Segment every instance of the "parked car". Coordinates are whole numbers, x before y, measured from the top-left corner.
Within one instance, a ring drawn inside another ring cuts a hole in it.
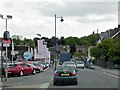
[[[78,68],[82,68],[83,70],[85,66],[83,61],[76,61],[76,67]]]
[[[56,71],[55,69],[53,80],[53,84],[55,85],[59,83],[65,83],[63,84],[69,83],[73,83],[71,84],[77,85],[77,76],[78,76],[77,72],[75,68],[71,66],[67,66],[62,65],[58,66],[57,65]]]
[[[50,67],[50,64],[47,62],[45,63],[48,68]]]
[[[40,64],[38,63],[33,63],[34,66],[36,66],[36,71],[39,72],[43,72],[44,67]]]
[[[7,69],[8,73],[8,75],[17,75],[21,76],[29,74],[31,74],[35,75],[36,73],[35,69],[28,64],[24,63],[19,63],[15,64],[9,64]],[[4,71],[5,71],[5,70],[4,69]]]
[[[71,66],[75,68],[76,68],[75,62],[71,61],[67,61],[62,64],[66,66]]]
[[[42,62],[40,63],[44,68],[44,70],[48,68],[49,67],[46,63]]]
[[[27,64],[29,65],[34,69],[36,70],[36,73],[40,73],[41,72],[40,68],[32,63]]]

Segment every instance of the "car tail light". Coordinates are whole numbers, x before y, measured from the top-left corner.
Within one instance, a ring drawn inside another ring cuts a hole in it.
[[[72,76],[76,76],[76,72],[74,71],[73,70]]]
[[[58,76],[58,73],[56,72],[55,71],[54,76]]]

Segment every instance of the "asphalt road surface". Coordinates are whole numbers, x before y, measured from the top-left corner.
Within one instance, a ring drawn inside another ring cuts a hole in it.
[[[57,89],[62,88],[74,88],[72,89],[77,88],[110,88],[114,90],[116,90],[113,88],[118,88],[118,83],[119,85],[118,81],[119,77],[102,72],[96,70],[88,69],[84,68],[86,69],[79,69],[78,74],[78,85],[69,85],[71,84],[65,85],[53,85],[53,77],[54,67],[51,67],[51,68],[45,71],[46,72],[39,73],[35,75],[30,75],[22,77],[12,77],[8,78],[8,81],[7,82],[3,82],[2,84],[3,86],[3,90],[13,90],[14,87],[15,89],[15,90],[19,90],[17,89],[16,88],[24,88],[26,90],[25,88],[29,88],[29,90],[40,90],[42,88],[47,88],[51,89],[56,88],[54,89],[59,88]]]

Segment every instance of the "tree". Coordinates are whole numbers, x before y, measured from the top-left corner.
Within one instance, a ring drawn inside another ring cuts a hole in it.
[[[118,46],[120,43],[118,40],[110,39],[112,38],[109,38],[105,39],[99,44],[95,47],[90,49],[91,56],[93,56],[97,59],[107,61],[105,62],[110,61],[117,63],[120,63],[120,50]]]
[[[62,36],[59,41],[59,43],[58,41],[59,45],[65,45],[65,38]]]
[[[76,52],[75,51],[74,56],[80,58],[86,56],[86,53],[80,52]]]
[[[99,38],[99,34],[91,34],[91,35],[83,37],[81,37],[79,42],[81,45],[92,46],[96,46],[96,43]]]
[[[109,60],[112,61],[117,64],[120,64],[120,50],[119,46],[120,44],[119,40],[115,40],[113,41],[113,45],[111,45],[111,46],[108,53],[109,57]]]
[[[34,43],[32,39],[30,39],[24,38],[23,43],[24,45],[33,46],[34,46]]]
[[[101,54],[102,54],[99,48],[97,47],[92,47],[90,50],[90,55],[96,58],[96,60],[98,60]]]
[[[113,45],[114,44],[113,39],[109,38],[105,39],[101,42],[102,43],[98,45],[98,47],[101,51],[102,54],[100,55],[105,58],[102,59],[108,61],[109,59],[109,54],[108,54],[110,49]]]
[[[13,35],[12,38],[15,45],[21,45],[22,43],[22,36],[18,35]]]
[[[72,46],[77,45],[79,45],[79,38],[70,36],[71,37],[66,38],[65,40],[65,44],[68,45]]]

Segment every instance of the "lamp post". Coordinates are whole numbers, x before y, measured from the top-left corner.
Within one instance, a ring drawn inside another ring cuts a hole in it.
[[[61,18],[60,21],[63,22],[63,20],[64,22],[63,17],[57,17],[56,13],[55,16],[55,46],[54,44],[55,48],[54,46],[55,50],[55,56],[54,60],[55,58],[54,62],[55,66],[55,70],[56,70],[57,62],[56,57],[57,59],[56,54],[56,43],[57,45],[56,40],[56,18]]]
[[[35,34],[38,35],[40,38],[41,40],[41,34]]]
[[[4,16],[0,14],[0,18],[5,19],[6,27],[6,32],[7,30],[7,21],[8,19],[12,19],[12,16],[10,15],[6,15],[6,17],[2,17]],[[8,73],[7,70],[7,55],[8,57],[7,52],[7,44],[6,47],[6,61],[5,74],[5,81],[7,81],[8,74],[6,73]],[[7,37],[9,37],[8,35]],[[8,31],[8,33],[9,33],[9,32]]]

